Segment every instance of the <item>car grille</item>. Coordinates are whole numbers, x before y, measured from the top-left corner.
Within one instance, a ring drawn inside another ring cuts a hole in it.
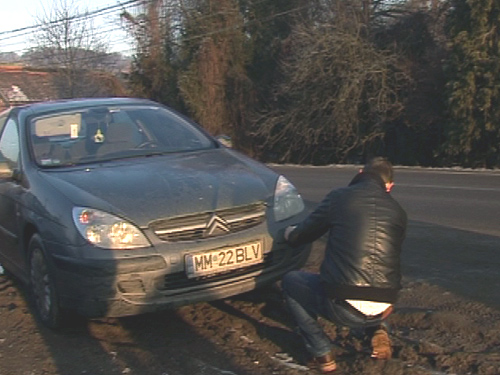
[[[258,271],[268,270],[270,268],[277,265],[282,262],[285,255],[283,251],[274,251],[264,255],[264,262],[239,269],[233,270],[223,273],[200,277],[198,278],[188,278],[184,272],[180,272],[166,275],[164,278],[164,284],[160,289],[173,291],[191,287],[198,287],[216,282],[222,282],[225,280],[233,279],[239,277]]]
[[[170,218],[162,219],[150,223],[150,227],[161,240],[172,242],[189,241],[221,236],[251,228],[261,223],[265,220],[265,212],[266,207],[264,202],[258,202],[253,204],[226,209],[218,210],[214,212],[205,212]]]

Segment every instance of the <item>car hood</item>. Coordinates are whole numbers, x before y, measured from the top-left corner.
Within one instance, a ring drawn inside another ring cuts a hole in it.
[[[100,209],[127,218],[141,227],[156,219],[249,204],[258,201],[267,201],[272,197],[277,175],[266,167],[232,151],[223,149],[193,153],[130,159],[108,162],[83,168],[72,168],[42,172],[45,179],[59,192],[64,195],[75,205]]]

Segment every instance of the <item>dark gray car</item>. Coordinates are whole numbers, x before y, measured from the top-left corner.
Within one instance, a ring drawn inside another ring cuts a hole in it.
[[[287,271],[303,266],[309,251],[299,248],[291,248],[282,241],[282,229],[301,220],[304,214],[304,205],[300,196],[289,181],[263,165],[221,144],[197,125],[168,108],[148,100],[125,98],[107,98],[49,102],[14,108],[0,114],[0,262],[4,268],[29,286],[36,312],[42,322],[51,327],[58,327],[62,314],[72,310],[88,317],[121,316],[137,314],[236,295],[276,281]]]

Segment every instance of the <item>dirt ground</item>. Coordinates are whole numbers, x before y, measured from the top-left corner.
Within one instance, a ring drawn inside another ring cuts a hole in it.
[[[119,374],[142,375],[242,375],[271,374],[304,375],[317,373],[308,365],[309,359],[282,302],[279,285],[226,300],[183,307],[176,310],[127,318],[94,320],[74,319],[62,332],[54,332],[38,324],[33,318],[22,287],[5,275],[0,275],[0,375],[108,375]],[[327,322],[323,322],[335,345],[340,374],[393,375],[416,375],[459,374],[500,375],[500,310],[462,296],[427,281],[407,278],[395,311],[389,319],[395,355],[391,361],[379,361],[369,358],[369,348],[359,335]],[[321,255],[314,251],[306,268],[313,270],[317,269]]]

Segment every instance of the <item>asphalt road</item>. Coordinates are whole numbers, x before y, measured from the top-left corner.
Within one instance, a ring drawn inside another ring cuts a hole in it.
[[[395,167],[395,186],[392,194],[407,211],[409,219],[408,233],[404,245],[402,260],[403,272],[405,281],[423,280],[445,288],[453,292],[500,310],[500,171],[443,170]],[[282,173],[293,182],[305,200],[308,209],[313,209],[326,193],[332,189],[347,185],[358,170],[360,166],[332,166],[326,167],[280,166],[271,165],[271,168]],[[320,243],[314,246],[324,246]]]

